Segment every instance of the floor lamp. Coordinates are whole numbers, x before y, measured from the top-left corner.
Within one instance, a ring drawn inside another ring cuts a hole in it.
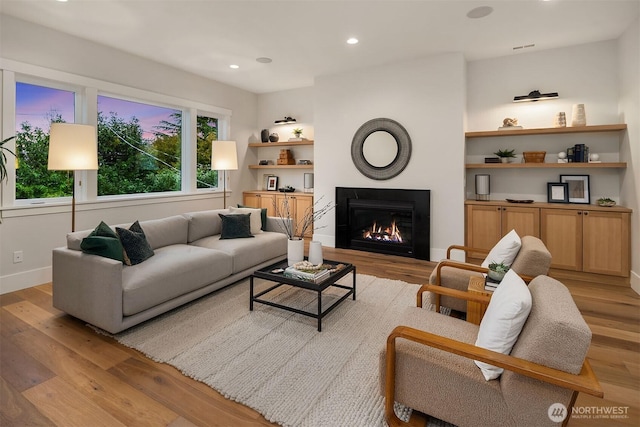
[[[73,171],[72,200],[72,232],[75,231],[75,172],[78,170],[98,170],[97,138],[95,126],[77,124],[61,123],[52,123],[50,130],[48,158],[48,170],[62,170]]]
[[[224,141],[214,140],[212,143],[212,155],[211,170],[223,170],[223,208],[226,208],[226,170],[238,170],[236,143],[235,141]]]

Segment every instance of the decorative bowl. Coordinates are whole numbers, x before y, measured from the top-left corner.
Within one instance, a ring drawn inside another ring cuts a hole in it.
[[[500,272],[493,270],[488,270],[488,277],[497,282],[501,282],[504,277],[506,273],[507,272]]]
[[[616,205],[616,202],[614,201],[599,201],[597,202],[599,206],[608,207],[612,207]]]

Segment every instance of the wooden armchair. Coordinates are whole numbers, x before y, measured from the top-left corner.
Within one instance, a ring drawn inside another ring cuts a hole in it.
[[[546,276],[538,276],[528,285],[532,298],[532,309],[509,356],[475,346],[479,327],[462,320],[419,308],[407,308],[402,315],[401,326],[396,327],[388,337],[386,348],[381,351],[380,360],[381,387],[385,396],[386,419],[390,426],[408,425],[397,417],[393,408],[395,402],[461,427],[487,425],[514,426],[530,425],[555,427],[560,420],[566,426],[579,391],[603,398],[603,392],[586,358],[591,339],[591,333],[566,287],[556,280]],[[426,284],[419,292],[419,302],[424,291],[480,302],[489,302],[489,297]],[[506,369],[501,377],[487,382],[473,360],[485,362]],[[549,412],[551,405],[559,403],[567,408]]]
[[[471,256],[475,258],[487,256],[490,251],[458,245],[452,245],[447,250],[447,258],[438,264],[429,278],[429,284],[463,291],[467,290],[470,278],[474,276],[479,277],[489,270],[478,265],[451,260],[451,253],[455,250],[460,250],[465,252],[467,258]],[[541,240],[533,236],[522,236],[521,241],[522,245],[511,267],[522,278],[532,278],[539,275],[546,275],[551,265],[551,254]],[[442,305],[461,312],[467,312],[466,300],[449,296],[448,294],[431,292],[430,297],[431,303],[435,304],[438,312]]]

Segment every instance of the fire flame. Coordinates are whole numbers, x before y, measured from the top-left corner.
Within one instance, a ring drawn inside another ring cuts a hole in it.
[[[370,229],[363,231],[363,238],[366,239],[378,241],[389,242],[402,243],[403,241],[402,237],[398,228],[394,220],[390,226],[379,226],[375,220]]]

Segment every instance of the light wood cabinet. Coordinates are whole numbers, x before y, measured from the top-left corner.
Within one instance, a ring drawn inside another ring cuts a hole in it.
[[[309,194],[293,193],[281,193],[276,196],[276,203],[281,209],[286,198],[288,201],[290,214],[293,221],[298,227],[302,227],[302,222],[306,213],[312,216],[313,206],[313,196]],[[313,234],[313,223],[305,232],[304,237],[308,237],[311,238]]]
[[[276,194],[272,192],[271,193],[267,192],[255,191],[257,192],[243,192],[243,205],[246,206],[258,208],[267,208],[267,216],[275,216],[275,210]]]
[[[581,210],[549,209],[541,209],[542,227],[542,239],[552,255],[552,267],[556,268],[600,274],[628,277],[630,265],[630,212],[609,212],[587,209]]]
[[[520,236],[527,235],[540,236],[540,221],[539,208],[524,207],[511,204],[507,205],[491,203],[492,204],[468,204],[466,208],[467,223],[466,236],[466,244],[471,247],[489,250],[506,234],[514,228]]]
[[[498,201],[485,202],[468,200],[466,204],[466,246],[490,250],[501,238],[513,228],[520,236],[531,235],[541,238],[552,255],[552,268],[563,270],[623,277],[630,277],[630,230],[631,210],[623,207],[604,208],[594,205],[585,205],[534,203],[524,206]],[[483,259],[483,256],[470,254],[471,260]]]
[[[304,216],[305,212],[313,211],[313,194],[297,193],[286,193],[262,191],[243,192],[243,205],[258,208],[266,208],[268,216],[277,216],[275,206],[277,205],[282,211],[282,205],[286,197],[289,203],[289,213],[294,224],[300,224]],[[306,232],[305,237],[312,237],[313,233],[312,225]]]

